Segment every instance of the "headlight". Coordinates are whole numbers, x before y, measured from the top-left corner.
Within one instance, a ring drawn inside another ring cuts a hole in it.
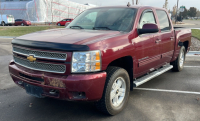
[[[90,51],[86,52],[73,52],[72,61],[72,65],[71,67],[72,73],[87,72],[91,72],[100,71],[101,69],[101,55],[100,51]]]

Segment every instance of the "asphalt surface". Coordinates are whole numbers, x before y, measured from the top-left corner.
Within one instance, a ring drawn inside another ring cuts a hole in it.
[[[183,24],[177,24],[173,26],[178,27],[192,28],[200,28],[200,20],[183,20]]]
[[[129,101],[127,107],[119,114],[115,116],[108,116],[101,113],[97,111],[92,102],[87,103],[83,102],[71,102],[47,98],[41,99],[36,98],[29,95],[22,89],[14,84],[12,80],[9,75],[8,68],[8,63],[12,59],[11,44],[10,46],[11,39],[0,39],[0,121],[46,121],[46,120],[50,121],[75,120],[73,121],[82,120],[98,120],[121,121],[187,121],[200,121],[200,114],[199,116],[200,109],[200,82],[199,78],[200,66],[200,56],[188,56],[186,61],[184,70],[180,73],[169,71],[156,78],[133,90],[130,94]],[[154,88],[154,91],[150,90]]]

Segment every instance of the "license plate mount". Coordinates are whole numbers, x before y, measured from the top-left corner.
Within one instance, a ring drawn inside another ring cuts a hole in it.
[[[24,82],[24,86],[27,94],[34,96],[38,98],[45,98],[42,96],[43,92],[43,88],[41,87],[36,86],[25,83]]]

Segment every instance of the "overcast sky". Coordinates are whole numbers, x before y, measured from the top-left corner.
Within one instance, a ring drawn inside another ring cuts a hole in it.
[[[84,4],[85,3],[89,3],[94,4],[100,6],[105,6],[120,5],[126,5],[127,3],[133,1],[131,0],[70,0],[68,1],[73,1],[75,2]],[[186,6],[187,10],[188,9],[191,7],[197,7],[195,8],[200,9],[200,0],[179,0],[179,6],[182,5]],[[166,0],[139,0],[140,5],[148,5],[158,7],[162,7],[165,1]],[[168,5],[171,10],[172,10],[173,6],[177,3],[177,0],[168,0],[169,4]]]

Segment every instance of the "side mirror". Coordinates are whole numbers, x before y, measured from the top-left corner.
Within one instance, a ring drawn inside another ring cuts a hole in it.
[[[143,29],[138,29],[138,33],[139,35],[149,33],[155,33],[159,32],[158,26],[156,24],[148,23],[146,24],[144,24],[142,28]]]

